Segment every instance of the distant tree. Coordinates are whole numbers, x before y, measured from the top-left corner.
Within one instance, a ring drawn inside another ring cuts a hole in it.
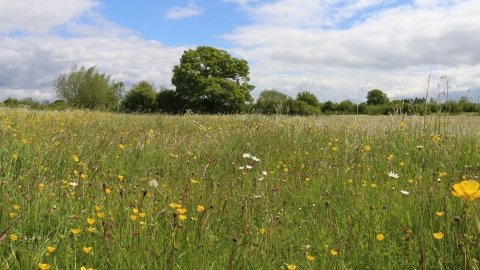
[[[372,90],[367,93],[367,99],[366,104],[369,105],[377,105],[387,103],[389,102],[389,100],[387,96],[383,91],[376,89]]]
[[[355,114],[356,112],[356,106],[352,101],[348,100],[343,100],[345,101],[341,101],[337,107],[338,111],[342,112],[345,114]]]
[[[19,101],[18,100],[14,98],[9,97],[2,102],[2,103],[4,106],[11,107],[17,107],[19,103]]]
[[[176,88],[175,92],[177,97],[186,104],[186,108],[195,111],[209,113],[232,113],[242,111],[245,103],[253,101],[253,97],[249,94],[255,87],[249,84],[249,69],[247,61],[231,57],[226,51],[206,46],[201,46],[193,50],[184,51],[184,53],[180,59],[180,64],[174,66],[173,71],[172,83]]]
[[[285,105],[288,100],[293,100],[290,96],[280,92],[272,89],[271,90],[265,89],[267,90],[262,91],[259,96],[255,105],[255,110],[266,114],[277,114],[277,113],[281,114],[286,113],[286,109]]]
[[[155,110],[155,103],[156,99],[155,86],[145,81],[142,81],[135,85],[129,90],[126,94],[122,102],[121,108],[125,111],[130,112],[151,112]]]
[[[299,92],[297,95],[296,100],[303,101],[314,107],[320,108],[320,103],[317,97],[313,94],[307,91],[303,91],[305,92]]]
[[[73,106],[92,109],[95,108],[114,108],[118,107],[118,97],[116,94],[116,90],[119,86],[114,82],[112,86],[110,82],[110,77],[104,74],[100,74],[95,66],[87,69],[83,66],[79,68],[76,64],[71,68],[70,73],[61,74],[54,82],[57,96]]]
[[[315,107],[311,105],[304,101],[291,99],[289,99],[285,102],[284,107],[285,109],[284,113],[287,113],[291,115],[318,115],[322,112],[321,111],[318,107]]]
[[[184,101],[183,103],[183,100],[179,98],[178,97],[175,90],[168,89],[164,87],[160,87],[160,91],[157,93],[156,98],[156,110],[165,113],[180,113],[184,112],[186,105]]]
[[[323,104],[321,108],[323,112],[330,112],[330,113],[338,111],[338,104],[333,102],[329,100]]]

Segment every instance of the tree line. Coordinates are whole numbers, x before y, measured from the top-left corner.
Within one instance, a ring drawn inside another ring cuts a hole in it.
[[[459,101],[448,101],[440,102],[440,95],[437,99],[431,98],[428,103],[425,98],[406,99],[390,101],[386,94],[377,88],[367,92],[366,102],[356,104],[350,100],[344,100],[339,103],[330,101],[320,102],[315,95],[307,91],[300,92],[294,98],[273,89],[267,89],[261,92],[255,103],[250,93],[255,87],[249,83],[249,69],[247,61],[232,57],[228,52],[211,47],[202,46],[184,51],[179,64],[174,66],[172,80],[175,90],[161,86],[157,89],[155,85],[146,81],[141,81],[126,91],[124,83],[112,80],[109,75],[99,72],[96,66],[88,68],[72,66],[69,73],[61,74],[54,83],[58,100],[52,103],[46,102],[37,102],[30,98],[19,100],[7,97],[0,105],[12,107],[28,107],[38,109],[51,109],[62,110],[72,108],[94,109],[132,113],[157,113],[180,114],[191,112],[196,113],[216,114],[249,113],[303,115],[334,114],[367,114],[371,115],[392,114],[429,114],[433,112],[448,112],[454,114],[465,112],[480,112],[480,105],[463,98]]]

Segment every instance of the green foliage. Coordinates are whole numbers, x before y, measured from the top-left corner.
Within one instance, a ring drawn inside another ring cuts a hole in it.
[[[287,113],[285,105],[286,101],[293,99],[285,94],[280,92],[273,89],[266,89],[260,93],[260,94],[254,107],[255,112],[260,112],[266,114],[283,114]]]
[[[318,99],[314,94],[307,91],[303,91],[305,92],[299,92],[297,95],[296,100],[301,101],[303,101],[307,103],[311,106],[319,108],[321,107],[320,103]]]
[[[389,102],[389,100],[387,96],[383,91],[376,89],[372,90],[367,93],[367,99],[366,104],[369,105],[377,105],[384,104]]]
[[[142,81],[137,84],[132,86],[132,88],[128,91],[123,100],[121,106],[124,111],[129,112],[151,112],[155,110],[156,95],[155,90],[155,86],[145,81]]]
[[[185,101],[181,99],[176,95],[176,91],[164,88],[161,87],[160,91],[157,93],[156,98],[156,110],[163,113],[173,113],[175,114],[184,112],[187,105]]]
[[[348,100],[343,100],[345,101],[341,101],[337,107],[339,111],[343,113],[344,114],[356,114],[356,106],[352,101]]]
[[[231,57],[226,51],[206,46],[200,46],[194,50],[190,49],[183,54],[180,60],[180,64],[174,66],[173,71],[172,83],[176,88],[176,94],[182,103],[186,103],[186,108],[196,112],[209,113],[233,113],[242,111],[245,103],[254,101],[250,93],[255,87],[249,84],[249,69],[247,61]]]
[[[313,106],[306,102],[301,100],[298,100],[288,99],[284,104],[285,111],[290,115],[317,115],[321,114],[321,110],[317,107]]]
[[[55,81],[56,92],[57,96],[75,107],[93,109],[116,109],[123,89],[123,83],[110,82],[110,76],[105,75],[104,73],[100,74],[95,66],[91,67],[87,69],[83,66],[79,68],[75,64],[71,69],[69,73],[61,74]]]
[[[322,104],[321,108],[324,113],[330,114],[338,112],[338,104],[333,102],[329,100],[328,101],[323,104]]]

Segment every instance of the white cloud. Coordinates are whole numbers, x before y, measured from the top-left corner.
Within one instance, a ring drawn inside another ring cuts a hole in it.
[[[0,34],[10,33],[16,31],[20,31],[28,33],[33,33],[37,34],[50,32],[52,29],[80,16],[91,9],[100,5],[99,1],[91,0],[65,0],[61,1],[55,0],[17,0],[13,1],[9,0],[0,0]]]
[[[192,17],[201,15],[205,8],[199,7],[192,2],[186,7],[181,7],[177,6],[171,7],[168,11],[165,16],[165,18],[170,19],[180,19],[188,17]]]
[[[348,5],[339,5],[342,1],[310,1],[304,0],[296,7],[289,1],[280,1],[250,5],[245,11],[255,19],[255,23],[239,27],[223,37],[236,45],[230,52],[249,60],[252,81],[257,87],[255,95],[265,88],[274,88],[294,96],[299,91],[312,91],[322,100],[340,101],[344,99],[364,100],[369,87],[381,88],[391,97],[417,96],[422,97],[425,93],[426,80],[431,72],[435,86],[441,76],[446,75],[458,85],[456,89],[464,91],[469,88],[479,89],[480,61],[480,51],[476,48],[480,41],[480,20],[478,16],[480,8],[476,1],[422,1],[422,5],[403,5],[388,8],[384,7],[369,13],[361,13],[362,8],[376,6],[379,1],[349,1],[359,7],[352,8]],[[335,16],[342,14],[341,18],[348,18],[352,12],[360,12],[352,26],[345,29],[321,27],[332,22],[341,23]],[[293,75],[280,77],[275,75],[295,71]],[[322,6],[327,10],[333,7],[336,3],[335,11],[321,12]],[[284,16],[289,10],[293,11],[289,15]],[[318,11],[319,17],[312,19]],[[274,23],[278,19],[281,23]]]

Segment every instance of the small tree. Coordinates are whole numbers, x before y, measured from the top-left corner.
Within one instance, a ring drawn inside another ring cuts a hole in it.
[[[367,99],[366,104],[369,105],[377,105],[387,103],[389,102],[389,100],[387,96],[383,91],[376,89],[372,90],[367,93]]]
[[[255,107],[256,110],[267,114],[286,113],[286,109],[285,104],[288,100],[292,100],[291,97],[278,91],[272,89],[270,90],[265,90],[261,92],[257,100]]]
[[[125,96],[122,102],[122,109],[128,112],[149,112],[154,111],[155,107],[156,94],[155,91],[155,86],[145,81],[142,81],[137,84],[133,85],[129,92]]]
[[[180,64],[174,66],[173,71],[172,83],[176,88],[176,96],[187,105],[187,109],[195,111],[210,113],[232,113],[242,111],[245,103],[254,101],[250,93],[255,87],[249,84],[249,69],[247,61],[231,57],[226,51],[206,46],[201,46],[193,50],[184,51],[184,53],[180,59]]]
[[[61,74],[54,83],[56,88],[56,92],[57,96],[73,106],[92,109],[97,108],[117,108],[119,99],[114,90],[115,82],[111,86],[110,81],[110,77],[104,74],[100,74],[95,66],[87,69],[83,66],[79,68],[76,64],[71,68],[70,73]]]

